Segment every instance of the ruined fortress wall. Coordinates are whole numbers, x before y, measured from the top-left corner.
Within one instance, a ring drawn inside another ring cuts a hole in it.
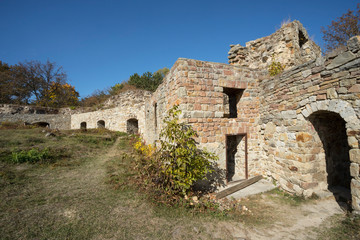
[[[219,156],[219,163],[222,168],[226,169],[226,146],[225,148],[226,135],[231,134],[248,134],[248,140],[249,175],[251,176],[257,173],[261,173],[260,149],[258,141],[260,130],[258,125],[259,117],[259,97],[258,80],[259,74],[257,71],[219,63],[206,62],[188,59],[178,59],[178,60],[167,77],[167,81],[157,90],[153,96],[152,101],[147,107],[147,113],[151,116],[156,116],[152,110],[156,100],[158,113],[156,115],[157,129],[161,129],[161,124],[167,110],[174,104],[179,104],[179,107],[182,112],[182,120],[192,125],[194,129],[199,135],[197,140],[202,148],[206,148]],[[244,90],[237,106],[238,118],[233,118],[225,117],[226,107],[224,103],[224,88],[240,90]],[[154,126],[155,121],[155,117],[151,117],[153,118],[148,122],[149,126],[148,130],[153,131],[146,136],[154,136],[147,139],[147,142],[157,139],[155,128],[150,125]],[[245,167],[244,158],[241,158],[241,162],[237,162],[239,178],[244,178]]]
[[[108,100],[105,104],[110,109],[103,109],[101,110],[71,115],[71,129],[80,129],[82,121],[86,123],[86,128],[98,128],[97,122],[101,120],[105,122],[105,128],[116,131],[127,132],[127,121],[130,119],[134,119],[138,120],[138,127],[140,133],[144,133],[145,123],[145,103],[149,98],[151,94],[147,91],[139,90],[133,90],[124,92]]]
[[[0,122],[21,122],[25,124],[47,123],[49,124],[49,128],[54,129],[62,129],[66,130],[70,129],[70,123],[71,119],[70,115],[54,114],[0,114]]]
[[[294,67],[315,59],[321,55],[321,50],[309,37],[307,31],[299,21],[294,21],[284,25],[281,28],[271,35],[252,41],[247,42],[245,48],[239,44],[230,46],[231,48],[228,54],[229,64],[258,69],[262,69],[264,70],[268,68],[272,61],[273,56],[277,62],[280,62],[287,69]]]
[[[145,128],[146,130],[143,135],[144,139],[148,143],[153,143],[159,139],[160,130],[162,129],[164,125],[163,121],[166,115],[168,110],[175,104],[180,104],[179,95],[179,87],[181,78],[183,73],[182,68],[182,59],[177,60],[163,80],[163,82],[152,95],[150,99],[146,102],[145,107],[145,114],[146,122]]]
[[[348,149],[344,154],[350,154],[350,161],[351,187],[353,208],[360,211],[360,178],[359,174],[360,154],[359,146],[360,134],[360,51],[360,37],[353,37],[348,44],[348,48],[333,53],[324,58],[320,58],[316,61],[312,61],[289,70],[278,77],[260,80],[260,103],[260,123],[263,145],[263,150],[267,156],[264,166],[270,175],[280,182],[281,187],[289,191],[310,196],[314,192],[320,194],[328,188],[327,180],[331,171],[341,171],[339,164],[337,169],[329,169],[329,162],[326,143],[327,139],[333,141],[333,149],[345,144]],[[335,143],[341,136],[340,126],[335,123],[338,118],[345,120],[344,137],[344,142]],[[317,121],[321,121],[323,125],[317,125]]]

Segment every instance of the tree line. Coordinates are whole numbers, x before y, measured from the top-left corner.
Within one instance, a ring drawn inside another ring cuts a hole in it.
[[[100,104],[111,96],[115,95],[130,88],[142,89],[152,91],[156,90],[169,70],[168,68],[164,68],[152,73],[147,71],[140,76],[137,72],[130,76],[129,80],[122,83],[118,83],[105,90],[97,90],[91,95],[79,100],[79,94],[75,89],[75,87],[69,84],[67,79],[67,75],[63,68],[55,63],[48,60],[45,63],[35,60],[17,63],[19,64],[10,65],[0,60],[0,103],[7,104],[35,105],[49,107],[73,107],[77,106],[90,107]]]
[[[79,93],[67,81],[67,76],[62,67],[48,60],[45,64],[38,61],[35,60],[31,61],[25,61],[14,65],[10,65],[4,62],[0,61],[0,103],[17,104],[31,104],[49,107],[59,107],[76,105],[79,100]]]

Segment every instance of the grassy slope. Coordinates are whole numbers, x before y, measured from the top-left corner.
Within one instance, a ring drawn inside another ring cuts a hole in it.
[[[65,132],[57,133],[57,137],[47,138],[40,128],[26,130],[0,130],[0,239],[172,239],[232,239],[236,236],[244,237],[255,228],[262,231],[269,229],[277,222],[291,211],[296,211],[296,207],[302,203],[288,196],[282,196],[282,193],[274,192],[242,201],[252,212],[230,219],[215,217],[211,215],[195,215],[181,208],[170,208],[156,205],[150,202],[140,193],[133,188],[121,184],[133,176],[125,159],[121,157],[123,152],[128,152],[129,148],[126,137],[120,137],[114,145],[114,141],[119,136],[112,132]],[[36,147],[41,149],[48,147],[56,158],[41,164],[13,164],[6,161],[15,147],[26,150]],[[331,231],[327,231],[325,227],[319,230],[322,239],[337,239],[341,232],[351,232],[346,237],[356,237],[359,230],[358,222],[341,224],[344,218],[339,215],[337,219],[333,219]],[[277,206],[287,207],[280,211]]]

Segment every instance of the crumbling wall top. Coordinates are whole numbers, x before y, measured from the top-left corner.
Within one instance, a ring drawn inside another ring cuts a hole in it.
[[[291,67],[296,66],[315,59],[321,55],[321,49],[310,39],[306,30],[299,21],[296,20],[290,23],[285,24],[273,34],[259,39],[247,42],[245,47],[238,44],[234,45],[230,45],[230,50],[228,54],[229,64],[258,69],[267,69],[273,60],[272,59],[284,65],[286,69]]]

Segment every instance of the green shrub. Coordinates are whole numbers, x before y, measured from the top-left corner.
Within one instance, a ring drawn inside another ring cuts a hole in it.
[[[37,148],[33,148],[27,151],[23,150],[24,151],[13,151],[11,157],[11,162],[14,163],[22,163],[26,162],[31,163],[35,163],[40,162],[46,160],[50,157],[49,150],[46,148],[42,150],[36,149]]]
[[[196,181],[205,179],[207,174],[208,173],[212,172],[212,162],[218,158],[213,154],[204,150],[199,149],[196,145],[195,137],[198,135],[192,128],[192,127],[183,123],[179,123],[179,115],[181,112],[176,104],[172,109],[169,110],[168,115],[164,120],[165,126],[161,131],[160,136],[160,143],[159,150],[153,154],[147,154],[147,158],[142,160],[141,165],[137,167],[146,178],[145,181],[149,181],[155,183],[165,194],[170,196],[179,195],[183,196],[187,195]],[[144,147],[137,146],[137,149],[148,149]],[[143,151],[147,153],[152,151]]]
[[[270,77],[271,76],[275,76],[283,72],[285,68],[285,65],[283,65],[279,62],[275,60],[275,56],[273,54],[272,56],[272,61],[268,69]]]

